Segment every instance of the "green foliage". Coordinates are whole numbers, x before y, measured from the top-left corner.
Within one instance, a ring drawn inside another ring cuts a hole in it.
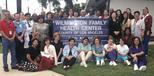
[[[41,5],[42,7],[47,8],[47,0],[38,0],[38,1]]]

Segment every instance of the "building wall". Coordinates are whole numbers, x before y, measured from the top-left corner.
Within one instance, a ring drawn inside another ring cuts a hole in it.
[[[153,31],[152,36],[154,36],[154,0],[111,0],[110,7],[110,8],[117,9],[121,9],[123,11],[127,8],[131,8],[133,13],[135,11],[137,10],[141,12],[141,14],[144,7],[148,7],[150,11],[150,13],[153,17],[153,22],[152,33]]]

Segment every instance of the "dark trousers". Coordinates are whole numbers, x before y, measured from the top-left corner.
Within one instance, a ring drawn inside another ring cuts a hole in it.
[[[111,61],[115,61],[117,56],[116,51],[117,50],[112,50],[111,52],[107,52],[107,58]]]
[[[16,51],[16,55],[17,63],[20,64],[23,59],[25,54],[24,47],[24,42],[19,41],[17,38],[15,39],[16,47],[15,46],[16,50],[14,51]]]
[[[75,63],[76,59],[75,57],[72,57],[69,61],[66,57],[64,60],[63,65],[66,66],[68,65],[71,66]]]
[[[135,62],[133,63],[136,64],[137,64],[139,68],[140,67],[143,66],[147,64],[147,61],[145,55],[140,56],[136,57],[139,59]]]
[[[145,50],[144,48],[145,55],[148,55],[148,51],[149,45],[148,45],[150,40],[150,36],[145,35],[144,38],[143,43]]]

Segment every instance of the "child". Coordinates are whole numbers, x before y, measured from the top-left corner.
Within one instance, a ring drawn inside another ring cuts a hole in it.
[[[129,50],[128,46],[124,44],[124,41],[121,37],[120,42],[119,46],[118,44],[117,46],[118,58],[116,59],[124,61],[127,65],[130,65],[130,62],[128,60],[128,54]]]
[[[63,69],[68,69],[69,68],[75,63],[77,55],[78,55],[77,48],[75,45],[75,39],[74,38],[70,38],[69,40],[69,44],[67,46],[66,44],[63,50],[64,61],[63,62]]]
[[[92,50],[94,55],[96,59],[96,63],[97,67],[99,65],[101,65],[101,66],[105,64],[104,59],[105,53],[103,45],[101,45],[101,41],[99,37],[95,37],[94,42],[93,40],[94,44],[92,46]]]
[[[104,48],[107,54],[108,59],[110,59],[110,61],[109,65],[117,66],[117,63],[115,62],[116,58],[116,44],[113,43],[113,39],[111,38],[109,38],[108,41],[108,43],[104,45]]]

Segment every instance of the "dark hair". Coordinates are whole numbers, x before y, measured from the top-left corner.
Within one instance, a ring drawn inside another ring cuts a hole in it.
[[[129,19],[128,14],[125,10],[123,13],[124,14],[122,15],[127,14],[127,17],[125,21],[124,20],[124,25],[126,23],[128,19]],[[123,17],[124,19],[124,16]]]
[[[126,31],[129,30],[130,32],[130,36],[131,34],[131,28],[130,27],[126,27],[124,31],[124,37],[126,35]]]
[[[25,16],[30,15],[31,17],[31,14],[30,13],[26,13]]]
[[[134,14],[138,13],[140,16],[140,12],[139,11],[135,11]]]
[[[112,14],[115,13],[116,15],[116,19],[117,17],[117,15],[116,11],[113,11],[110,16],[111,20],[112,18]]]
[[[82,40],[82,44],[84,40],[87,39],[89,43],[89,39],[86,35]]]
[[[15,13],[14,16],[14,18],[17,14],[20,15],[20,13]]]
[[[109,10],[105,9],[104,11],[103,9],[103,15],[106,10],[108,13],[109,16]]]
[[[33,40],[32,38],[32,44],[36,39],[39,43],[39,40],[36,38],[34,38]]]
[[[7,10],[2,10],[3,15],[5,12],[11,12]]]
[[[118,10],[117,8],[116,13],[119,11],[120,11],[120,15],[122,15],[122,12],[119,8]]]
[[[131,9],[129,8],[125,8],[128,9],[130,10],[131,13]]]
[[[50,38],[48,37],[47,36],[44,40],[44,43],[49,40],[50,42]]]
[[[101,44],[101,40],[100,37],[96,36],[93,41],[93,44],[95,44],[95,40],[98,39],[99,40],[99,44]]]
[[[69,40],[69,43],[72,39],[75,43],[76,40],[73,38],[69,38],[68,42]]]
[[[137,38],[139,41],[139,46],[138,44],[139,47],[142,46],[141,39],[139,37],[135,37],[134,36],[132,45],[135,46],[134,40]]]
[[[120,39],[124,42],[125,41],[124,37],[123,37],[121,38]]]
[[[43,23],[44,21],[44,16],[42,15],[38,15],[37,18],[37,22],[39,22],[39,19],[43,19]]]
[[[52,12],[47,12],[47,14],[45,15],[52,14]]]
[[[149,8],[147,7],[144,8],[148,11],[146,12],[149,13]]]

